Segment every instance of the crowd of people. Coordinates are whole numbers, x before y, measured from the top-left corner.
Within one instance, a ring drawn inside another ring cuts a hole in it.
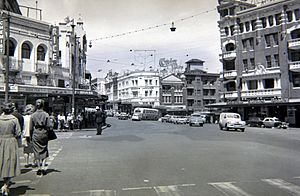
[[[65,117],[62,112],[56,116],[53,112],[50,115],[44,111],[44,100],[38,99],[34,105],[30,104],[26,105],[22,114],[18,112],[16,105],[12,102],[4,103],[0,110],[0,174],[3,181],[3,185],[1,188],[2,195],[9,195],[10,179],[21,174],[20,170],[19,149],[22,146],[25,159],[25,168],[32,167],[37,167],[36,174],[40,176],[47,174],[46,167],[46,161],[49,156],[48,147],[48,142],[51,138],[50,133],[57,129],[63,131],[76,128],[81,129],[84,127],[97,126],[97,135],[101,135],[103,127],[106,123],[106,117],[105,112],[101,110],[97,105],[96,112],[90,113],[80,112],[76,118],[69,112]]]

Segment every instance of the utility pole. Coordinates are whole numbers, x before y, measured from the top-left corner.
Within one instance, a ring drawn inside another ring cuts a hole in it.
[[[6,20],[7,18],[7,22],[6,26],[7,24],[6,35],[6,44],[5,42],[6,46],[6,58],[5,75],[5,102],[8,102],[9,86],[9,66],[10,62],[9,55],[10,48],[9,47],[10,43],[9,39],[10,41],[10,19],[9,12],[7,16]]]
[[[72,46],[72,51],[71,49],[72,55],[71,54],[72,60],[72,64],[71,62],[72,70],[72,114],[74,118],[75,116],[75,79],[76,75],[75,77],[76,62],[77,58],[76,60],[76,35],[74,31],[75,25],[73,20],[73,24],[71,25],[72,29],[71,42],[74,42],[70,45]]]

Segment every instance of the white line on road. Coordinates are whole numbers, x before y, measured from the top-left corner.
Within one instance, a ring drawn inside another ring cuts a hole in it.
[[[218,182],[216,183],[209,183],[207,184],[211,185],[217,189],[224,194],[228,196],[251,196],[251,195],[247,193],[238,187],[232,184],[235,182]]]
[[[126,191],[142,190],[143,190],[147,189],[145,190],[149,189],[153,189],[153,187],[138,187],[134,188],[124,188],[121,190]]]
[[[84,191],[72,192],[72,194],[82,194],[87,195],[83,193],[86,193],[90,195],[88,196],[116,196],[116,191],[114,190],[87,190],[89,191]]]
[[[158,186],[154,187],[154,188],[156,192],[159,196],[180,196],[180,195],[179,191],[178,186],[174,185],[175,186]]]
[[[292,193],[300,196],[300,187],[296,185],[285,181],[280,179],[262,179],[262,181],[266,182],[271,185],[277,187],[281,189],[286,190]]]

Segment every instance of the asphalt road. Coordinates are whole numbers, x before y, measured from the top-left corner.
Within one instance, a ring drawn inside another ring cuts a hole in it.
[[[96,129],[58,133],[58,139],[49,143],[50,157],[48,164],[48,175],[41,177],[37,177],[34,169],[22,169],[22,175],[13,179],[14,183],[11,188],[12,195],[83,195],[116,196],[240,196],[275,196],[300,195],[300,129],[288,129],[246,128],[245,132],[229,131],[221,131],[215,124],[206,124],[202,127],[190,127],[186,125],[179,125],[150,121],[144,121],[118,120],[114,118],[108,118],[113,127],[103,130],[103,135],[96,135]]]

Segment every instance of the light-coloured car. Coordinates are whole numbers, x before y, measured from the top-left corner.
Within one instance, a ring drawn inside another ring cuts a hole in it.
[[[129,115],[126,113],[123,112],[121,113],[120,114],[118,117],[119,120],[128,120],[129,119]]]
[[[177,118],[175,118],[175,124],[185,124],[189,121],[188,120],[186,116],[177,116]]]
[[[267,117],[262,121],[263,125],[261,126],[269,128],[277,127],[275,128],[281,128],[285,129],[288,128],[288,124],[279,120],[278,118],[274,117]]]
[[[189,121],[189,126],[191,126],[195,125],[200,126],[202,127],[204,123],[204,120],[202,115],[197,113],[193,113],[195,114],[191,114]]]
[[[238,129],[244,132],[245,128],[246,122],[241,120],[241,118],[240,114],[236,113],[221,113],[220,116],[219,120],[219,124],[220,130],[223,130],[225,128],[226,130],[235,129],[233,130],[238,130]]]
[[[131,121],[140,121],[141,119],[141,114],[133,114],[131,119],[133,120]]]

